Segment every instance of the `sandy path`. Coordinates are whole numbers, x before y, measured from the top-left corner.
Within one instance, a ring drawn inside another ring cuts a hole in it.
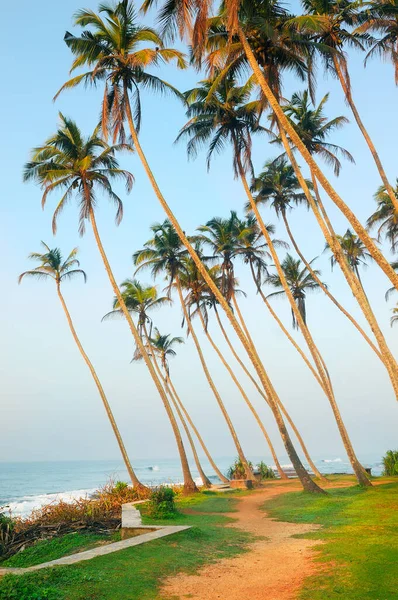
[[[297,593],[304,579],[314,571],[312,548],[317,541],[291,538],[293,534],[304,533],[317,529],[314,525],[278,522],[268,517],[266,512],[259,510],[264,502],[273,496],[300,488],[296,483],[287,486],[272,485],[240,500],[237,512],[228,515],[237,520],[230,525],[268,539],[254,542],[247,553],[232,559],[225,559],[202,569],[198,575],[189,575],[181,574],[167,579],[162,590],[165,598],[172,598],[200,600],[261,600],[292,600],[297,597]]]

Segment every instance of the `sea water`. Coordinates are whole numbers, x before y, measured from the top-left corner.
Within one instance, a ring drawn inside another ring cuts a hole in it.
[[[90,495],[110,480],[117,481],[128,481],[128,475],[123,463],[116,460],[101,461],[13,462],[15,463],[0,462],[0,510],[11,511],[14,516],[26,516],[33,510],[51,502],[62,499],[66,501]],[[154,486],[162,484],[182,483],[182,473],[178,459],[139,460],[134,461],[134,469],[142,483]],[[353,472],[347,459],[339,456],[331,456],[314,460],[321,473],[348,473]],[[372,467],[372,474],[380,475],[382,471],[381,456],[358,456],[363,465]],[[215,459],[221,472],[226,473],[229,466],[234,462],[234,457],[224,457]],[[201,459],[202,466],[212,482],[220,482],[206,459]],[[262,460],[273,467],[271,457],[248,457],[256,465]],[[194,464],[190,464],[191,471],[195,480],[200,483],[199,474]],[[283,467],[288,468],[292,466],[287,458],[282,456],[281,463]]]

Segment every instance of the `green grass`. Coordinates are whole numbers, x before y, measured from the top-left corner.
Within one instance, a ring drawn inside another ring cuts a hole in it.
[[[120,533],[116,532],[112,534],[76,533],[67,534],[60,537],[49,540],[40,541],[21,552],[0,563],[0,567],[27,567],[53,560],[72,554],[93,548],[103,544],[120,540]]]
[[[398,482],[380,485],[368,490],[363,490],[357,487],[330,490],[328,497],[313,496],[302,492],[281,495],[266,503],[265,507],[270,515],[283,521],[321,524],[323,529],[303,536],[317,540],[322,540],[323,544],[317,546],[319,567],[316,574],[306,580],[300,596],[304,600],[392,600],[398,597]]]
[[[253,537],[235,528],[224,527],[231,519],[222,515],[224,511],[230,512],[234,510],[239,492],[229,496],[202,493],[191,498],[184,498],[177,503],[179,508],[190,508],[190,514],[181,514],[172,520],[172,524],[191,525],[191,529],[169,537],[68,567],[56,567],[20,576],[7,575],[0,580],[0,600],[162,600],[159,589],[164,578],[179,572],[193,573],[203,565],[244,552]],[[147,524],[153,523],[149,518],[145,518]],[[198,514],[191,514],[191,510],[198,511]]]

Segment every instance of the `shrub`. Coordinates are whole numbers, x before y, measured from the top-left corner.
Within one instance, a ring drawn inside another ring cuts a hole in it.
[[[398,451],[388,450],[382,460],[384,468],[383,475],[388,476],[394,476],[398,475]]]
[[[257,470],[259,471],[261,478],[261,480],[270,479],[274,479],[276,478],[274,470],[266,465],[262,460],[257,466]]]
[[[15,521],[10,517],[0,512],[0,557],[2,557],[8,550],[14,538]]]
[[[175,503],[175,498],[176,494],[173,489],[165,486],[160,486],[153,491],[150,497],[150,501],[147,506],[147,514],[152,518],[157,518],[161,519],[174,518],[178,512]]]
[[[246,477],[245,468],[242,462],[239,458],[237,458],[234,463],[230,466],[227,472],[227,477],[230,479],[245,479]],[[249,461],[249,464],[250,468],[253,468],[253,464]]]

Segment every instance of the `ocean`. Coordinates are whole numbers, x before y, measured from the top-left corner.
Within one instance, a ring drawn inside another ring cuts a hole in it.
[[[33,510],[58,499],[69,500],[90,495],[111,479],[115,481],[128,481],[128,475],[121,461],[109,460],[107,461],[59,461],[49,462],[0,462],[0,510],[10,511],[15,516],[26,516]],[[138,476],[143,483],[153,486],[170,483],[181,483],[182,475],[178,459],[136,460],[133,464]],[[319,458],[314,460],[322,473],[348,473],[352,472],[347,459],[337,456],[331,456],[324,458]],[[372,474],[380,475],[382,471],[381,456],[370,456],[358,456],[363,465],[372,467]],[[234,460],[233,456],[215,459],[221,471],[225,473]],[[214,483],[219,481],[217,477],[212,475],[212,469],[205,459],[201,459],[203,468]],[[262,460],[269,465],[273,464],[270,457],[249,457],[255,465]],[[200,478],[195,466],[191,465],[192,475],[199,484]],[[287,457],[281,456],[281,466],[291,467]]]

